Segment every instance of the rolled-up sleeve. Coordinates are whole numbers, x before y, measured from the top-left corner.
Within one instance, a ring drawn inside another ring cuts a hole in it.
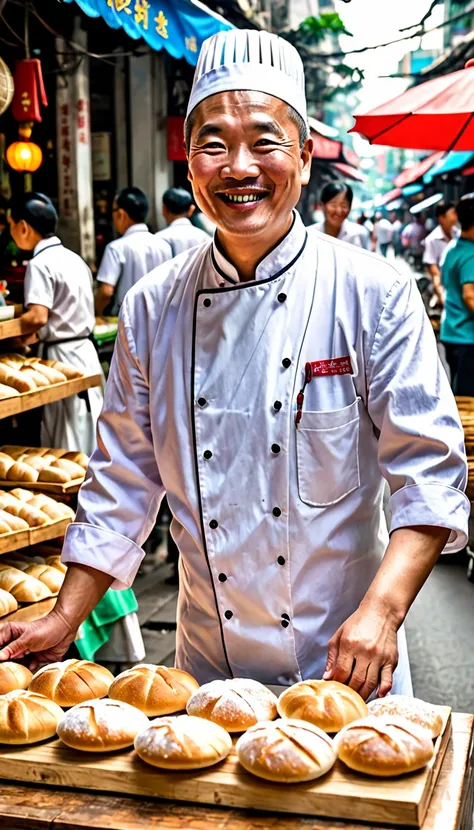
[[[444,527],[452,530],[444,552],[455,552],[467,545],[470,504],[464,493],[467,480],[467,469],[463,432],[454,398],[445,372],[439,360],[433,331],[414,280],[401,278],[391,288],[379,318],[367,365],[368,409],[371,418],[379,433],[379,466],[390,487],[391,531],[401,527],[427,525]]]
[[[124,307],[121,314],[118,335],[104,399],[104,406],[98,422],[98,446],[91,458],[86,479],[79,493],[79,505],[75,523],[69,526],[62,554],[63,563],[76,563],[91,566],[114,577],[113,589],[122,589],[132,584],[144,554],[141,546],[152,530],[164,492],[153,449],[150,422],[148,379],[137,358],[133,333]]]

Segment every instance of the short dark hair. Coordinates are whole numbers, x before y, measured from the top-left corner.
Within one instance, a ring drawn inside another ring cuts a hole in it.
[[[457,212],[462,231],[469,231],[474,225],[474,193],[465,194],[465,195],[461,198],[456,207]]]
[[[450,201],[446,202],[441,200],[436,207],[435,215],[438,220],[441,216],[445,216],[448,211],[456,207],[454,203]]]
[[[118,207],[122,209],[135,223],[145,222],[147,216],[149,211],[149,202],[145,193],[139,187],[127,187],[119,191],[115,198]]]
[[[353,192],[350,186],[343,182],[330,182],[325,185],[321,191],[320,200],[322,204],[326,204],[340,194],[344,195],[350,206],[352,206],[353,198]]]
[[[13,220],[16,223],[23,220],[43,238],[54,235],[57,226],[58,216],[55,208],[50,198],[44,194],[37,192],[27,192],[22,195],[11,200],[10,205],[10,213]]]
[[[183,188],[173,187],[165,191],[162,201],[164,205],[171,214],[179,216],[180,215],[187,214],[193,203],[193,198],[191,194]]]

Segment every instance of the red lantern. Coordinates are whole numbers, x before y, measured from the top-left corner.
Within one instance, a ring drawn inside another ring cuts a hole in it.
[[[32,142],[28,141],[16,141],[7,148],[6,155],[7,161],[11,168],[17,172],[33,173],[39,168],[42,162],[42,152],[39,146]]]

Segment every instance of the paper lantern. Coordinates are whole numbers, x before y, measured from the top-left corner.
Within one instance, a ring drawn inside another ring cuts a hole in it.
[[[13,98],[14,90],[14,83],[12,75],[8,67],[1,57],[0,59],[0,116],[4,113],[10,105]]]
[[[6,155],[7,161],[11,168],[17,172],[24,172],[31,173],[36,171],[40,166],[42,162],[42,152],[39,146],[32,142],[16,141],[7,148]]]

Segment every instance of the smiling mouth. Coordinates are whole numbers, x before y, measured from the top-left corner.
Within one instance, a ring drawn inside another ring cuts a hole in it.
[[[216,195],[223,201],[230,204],[241,203],[257,202],[263,200],[269,195],[268,192],[261,192],[249,194],[234,194],[219,192]]]

